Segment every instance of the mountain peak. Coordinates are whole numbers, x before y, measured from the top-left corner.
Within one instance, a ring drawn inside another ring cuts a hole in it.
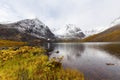
[[[35,19],[25,19],[14,23],[6,24],[4,24],[10,28],[14,28],[18,30],[23,33],[27,33],[34,36],[38,38],[49,39],[53,39],[56,37],[54,35],[47,26],[43,23],[37,18],[33,18]]]
[[[34,19],[30,19],[30,20],[38,22],[42,22],[37,18],[32,18]]]
[[[44,22],[41,22],[38,18],[34,18],[32,19],[26,19],[16,22],[19,23],[26,23],[31,24],[29,23],[34,24],[39,24],[46,25],[42,23]]]
[[[66,30],[71,31],[72,30],[73,31],[77,31],[75,32],[80,31],[82,30],[77,26],[74,24],[67,24],[66,26]]]
[[[74,24],[67,24],[66,27],[68,28],[70,28],[79,27]]]
[[[61,38],[66,39],[80,39],[84,37],[85,36],[83,32],[82,32],[80,28],[73,24],[67,24],[65,27],[55,31],[53,32],[57,35],[55,36],[59,36],[57,37],[59,38],[63,39]]]

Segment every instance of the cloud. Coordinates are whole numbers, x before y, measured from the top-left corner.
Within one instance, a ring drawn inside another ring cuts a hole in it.
[[[81,29],[85,30],[88,29],[96,28],[96,27],[100,28],[104,26],[106,27],[108,25],[116,18],[120,16],[120,4],[119,6],[120,1],[118,0],[82,0],[0,0],[0,15],[1,19],[0,20],[1,22],[6,20],[7,21],[14,21],[23,19],[28,18],[32,18],[37,17],[43,22],[52,28],[53,27],[63,27],[67,24],[75,24],[81,27]],[[6,5],[8,7],[6,7],[2,5]]]

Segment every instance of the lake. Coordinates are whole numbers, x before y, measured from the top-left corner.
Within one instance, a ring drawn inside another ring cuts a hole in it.
[[[76,69],[83,73],[85,77],[86,80],[120,80],[120,43],[54,43],[52,44],[48,43],[46,47],[46,48],[51,50],[51,52],[49,52],[49,56],[50,58],[55,57],[59,57],[64,56],[63,61],[62,59],[62,64],[64,68],[69,68]],[[56,53],[57,52],[59,53]]]

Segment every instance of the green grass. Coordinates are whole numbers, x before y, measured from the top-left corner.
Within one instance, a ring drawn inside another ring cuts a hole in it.
[[[21,47],[17,49],[16,48],[12,48],[12,47],[6,50],[0,50],[0,80],[84,80],[83,74],[75,70],[68,69],[64,69],[62,68],[62,64],[59,62],[57,61],[63,58],[54,58],[50,60],[49,60],[48,56],[44,55],[44,54],[46,51],[42,48],[35,47],[23,46],[25,47]]]

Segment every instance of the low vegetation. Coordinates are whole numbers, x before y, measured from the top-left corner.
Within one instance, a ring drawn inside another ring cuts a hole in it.
[[[55,58],[49,60],[48,56],[47,56],[43,53],[47,52],[42,48],[35,47],[23,46],[24,47],[17,48],[11,47],[8,49],[0,50],[0,80],[84,80],[83,74],[82,74],[79,72],[75,70],[68,69],[64,69],[62,68],[62,64],[59,62],[57,61],[62,58],[57,59]]]
[[[26,42],[20,42],[16,41],[4,40],[0,40],[0,46],[19,46],[27,44]]]
[[[85,42],[119,42],[120,40],[120,30],[115,30],[113,31],[108,33],[102,34],[101,33],[90,36],[80,41]]]

